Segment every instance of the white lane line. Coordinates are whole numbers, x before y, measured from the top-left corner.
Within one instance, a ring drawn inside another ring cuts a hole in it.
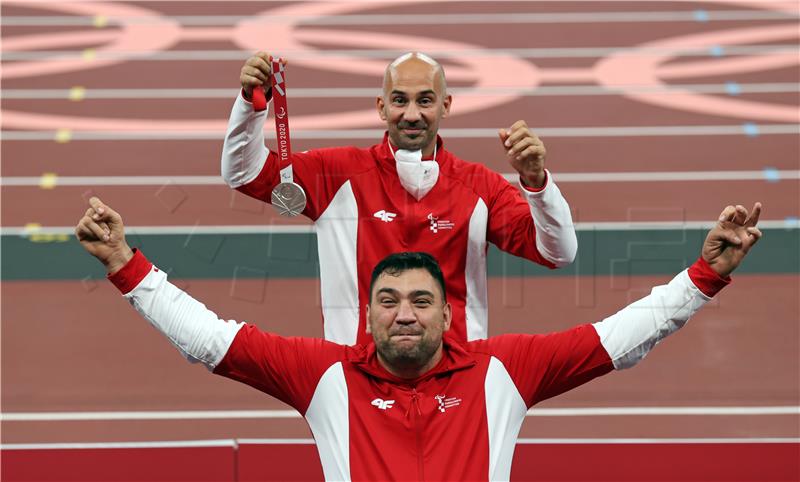
[[[637,415],[641,416],[690,415],[726,415],[730,416],[769,415],[800,415],[800,406],[726,406],[722,407],[704,406],[697,407],[598,407],[576,408],[559,408],[541,409],[533,408],[528,410],[527,416],[559,417],[564,416],[628,416]]]
[[[107,412],[24,412],[12,413],[4,412],[0,414],[0,421],[5,422],[70,421],[123,421],[146,420],[199,420],[218,419],[222,420],[239,419],[278,419],[301,418],[299,412],[292,410],[211,410],[207,411],[129,411]]]
[[[306,234],[315,232],[314,226],[310,224],[300,225],[258,225],[198,226],[194,225],[188,226],[125,226],[126,233],[136,235],[192,235],[215,234],[233,235],[240,234]],[[4,236],[21,236],[25,237],[33,235],[74,235],[74,226],[36,226],[34,227],[0,227],[0,234]],[[760,220],[759,226],[763,225]]]
[[[149,17],[104,17],[108,26],[170,22],[176,22],[183,26],[231,26],[245,21],[261,24],[281,24],[294,23],[302,25],[434,25],[457,24],[520,24],[638,22],[696,22],[729,21],[796,20],[799,16],[780,12],[744,10],[697,10],[691,11],[568,12],[538,13],[519,12],[515,13],[449,14],[445,13],[380,15],[360,14],[325,16],[272,15],[256,17],[241,15],[221,15],[217,16],[187,15]],[[97,18],[89,16],[7,16],[2,19],[5,26],[94,26]]]
[[[704,437],[700,438],[521,438],[517,439],[517,444],[720,444],[724,443],[737,444],[760,443],[800,443],[800,437]],[[314,439],[309,439],[256,438],[258,439],[236,439],[238,445],[251,444],[261,444],[265,445],[276,444],[315,444]],[[35,445],[47,445],[45,444],[31,444]]]
[[[762,44],[758,45],[735,45],[722,48],[718,46],[676,49],[672,48],[636,47],[586,47],[520,48],[442,50],[434,50],[426,52],[436,59],[457,59],[467,57],[490,58],[500,56],[511,56],[519,58],[596,58],[619,54],[700,57],[711,57],[716,58],[722,55],[752,55],[782,53],[797,53],[800,48],[795,44]],[[244,50],[173,50],[156,52],[96,50],[93,59],[99,60],[126,61],[242,61],[252,53]],[[359,58],[391,60],[404,53],[406,50],[384,49],[342,49],[338,50],[310,51],[306,50],[288,50],[284,52],[287,58],[309,60],[317,60],[335,58],[350,59]],[[0,59],[4,61],[28,61],[50,59],[84,59],[85,51],[68,50],[56,51],[16,51],[4,50]]]
[[[756,124],[747,123],[739,125],[630,126],[608,127],[542,127],[534,129],[539,137],[580,138],[603,137],[679,136],[742,135],[746,136],[800,134],[800,124]],[[70,141],[117,140],[121,141],[178,140],[211,140],[220,141],[224,136],[224,131],[186,131],[70,131]],[[344,139],[349,140],[362,139],[379,140],[384,134],[384,129],[332,129],[328,130],[294,130],[291,137],[298,139]],[[0,132],[0,141],[54,141],[60,132],[51,130],[37,131],[8,130]],[[496,128],[444,128],[439,131],[443,137],[470,139],[497,138]],[[276,132],[267,130],[264,137],[274,139]]]
[[[715,223],[711,221],[674,221],[640,221],[618,222],[581,222],[575,223],[575,231],[653,231],[676,230],[696,230],[700,229],[704,230],[712,228]],[[796,229],[800,228],[800,219],[793,219],[775,220],[759,220],[759,228],[766,229]]]
[[[506,87],[488,88],[452,87],[447,90],[456,96],[477,96],[508,95],[531,96],[589,96],[618,95],[629,93],[683,94],[687,92],[715,94],[731,94],[731,84],[676,84],[674,85],[644,86],[633,85],[610,87],[591,85],[545,85],[534,88],[522,87]],[[238,93],[238,89],[222,88],[194,89],[190,88],[182,89],[159,88],[153,89],[98,89],[86,88],[82,93],[82,99],[172,99],[191,98],[214,99],[218,98],[233,99]],[[380,88],[293,88],[291,92],[293,98],[367,98],[381,94]],[[5,99],[35,100],[45,100],[58,99],[71,100],[73,93],[72,89],[7,89],[2,92]],[[800,83],[784,82],[735,84],[737,94],[774,93],[792,93],[800,91]]]
[[[655,172],[593,172],[561,173],[553,174],[558,183],[654,182],[721,181],[752,181],[765,180],[769,181],[800,180],[800,170],[769,170],[713,171],[677,171]],[[49,173],[47,177],[52,187],[61,186],[163,186],[169,184],[185,186],[198,185],[225,185],[220,176],[55,176]],[[43,176],[0,177],[0,186],[9,187],[37,187],[42,185]],[[514,184],[518,178],[518,173],[503,173],[503,177]]]
[[[650,172],[597,172],[575,173],[554,173],[553,176],[557,183],[570,183],[575,182],[588,183],[629,182],[661,182],[676,181],[680,182],[695,181],[719,181],[800,180],[800,170],[741,170],[739,171],[694,171]],[[504,173],[504,178],[511,182],[516,182],[518,178],[518,173]]]
[[[114,411],[92,412],[3,412],[0,416],[0,421],[7,422],[76,421],[123,421],[146,420],[257,419],[280,419],[301,418],[299,412],[292,410],[208,410],[206,411]],[[739,416],[784,415],[800,415],[800,406],[777,406],[719,407],[596,407],[574,408],[545,408],[528,410],[527,416],[544,417],[605,416],[632,416],[636,415],[655,416],[666,416],[681,415],[694,416],[716,415]]]
[[[185,186],[196,185],[226,185],[220,176],[94,176],[56,176],[54,185],[61,186],[159,186],[170,184]],[[11,187],[39,186],[43,177],[1,177],[0,186]]]
[[[126,233],[133,235],[234,235],[257,234],[307,234],[316,232],[314,226],[310,224],[300,225],[242,225],[182,226],[178,225],[170,226],[126,226]],[[581,222],[575,223],[575,231],[662,231],[710,229],[715,224],[711,221],[674,221],[589,222]],[[38,226],[34,227],[0,227],[0,236],[16,236],[27,237],[35,235],[74,235],[74,226]],[[758,226],[763,230],[770,229],[780,229],[787,230],[800,229],[800,219],[772,220],[765,220],[761,219]]]
[[[308,438],[262,438],[260,439],[234,439],[212,440],[117,442],[63,443],[32,443],[0,444],[0,450],[19,450],[108,449],[170,448],[213,447],[237,447],[241,445],[315,445],[314,439]],[[518,444],[672,444],[749,444],[800,443],[800,438],[790,437],[754,437],[750,438],[740,437],[723,438],[719,437],[714,438],[706,437],[704,438],[521,438],[517,440]]]
[[[235,448],[237,445],[237,441],[233,439],[220,439],[218,440],[199,440],[177,441],[156,441],[134,442],[106,442],[84,443],[31,443],[9,444],[0,444],[0,449],[5,450],[50,450],[73,449],[125,449],[148,448],[181,448],[204,447],[228,447]]]
[[[307,444],[311,445],[315,444],[315,440],[311,438],[244,438],[242,439],[236,439],[237,444],[241,445],[252,444],[263,444],[267,445],[278,444]]]
[[[760,437],[746,438],[742,437],[732,438],[710,438],[705,438],[554,438],[550,439],[546,438],[521,438],[517,440],[517,444],[722,444],[726,443],[735,444],[764,443],[800,443],[800,437]]]

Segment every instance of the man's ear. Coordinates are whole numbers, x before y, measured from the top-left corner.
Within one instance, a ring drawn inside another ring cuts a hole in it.
[[[379,116],[381,120],[386,121],[387,119],[384,108],[385,108],[385,103],[383,97],[384,96],[378,96],[376,99],[376,106]]]
[[[443,312],[444,324],[443,331],[448,331],[451,325],[452,317],[452,309],[450,303],[446,303],[443,308]]]
[[[452,103],[452,96],[448,94],[449,95],[446,95],[443,101],[444,111],[442,115],[442,119],[448,116],[450,112],[450,110]]]
[[[370,312],[369,308],[369,304],[367,304],[366,306],[365,304],[366,310],[366,325],[365,330],[367,334],[371,334]]]

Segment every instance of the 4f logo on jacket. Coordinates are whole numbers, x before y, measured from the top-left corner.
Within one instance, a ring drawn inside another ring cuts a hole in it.
[[[381,210],[374,213],[373,216],[381,220],[382,221],[387,223],[393,221],[396,216],[396,213],[394,213],[388,212],[384,210]]]
[[[385,410],[392,407],[395,402],[395,400],[384,400],[379,398],[375,398],[370,404],[382,410]]]

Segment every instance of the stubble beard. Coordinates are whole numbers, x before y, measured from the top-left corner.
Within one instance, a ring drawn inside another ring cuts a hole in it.
[[[400,368],[412,367],[417,368],[425,366],[435,354],[437,346],[434,342],[425,335],[414,346],[399,346],[389,337],[377,343],[377,350],[385,361],[391,365]]]
[[[412,151],[421,150],[428,146],[435,138],[435,133],[431,132],[429,124],[424,127],[418,127],[424,131],[414,138],[406,136],[402,131],[403,128],[399,125],[395,125],[390,131],[390,138],[399,150],[400,149]]]

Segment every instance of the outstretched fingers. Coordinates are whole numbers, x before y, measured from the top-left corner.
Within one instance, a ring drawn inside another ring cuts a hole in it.
[[[748,227],[753,227],[757,225],[761,212],[762,206],[760,202],[756,202],[754,205],[752,210],[749,216],[745,219],[744,225]]]
[[[721,222],[730,222],[742,226],[755,226],[757,223],[760,216],[762,206],[760,202],[756,202],[751,212],[749,212],[743,205],[729,205],[723,210],[718,219]]]

